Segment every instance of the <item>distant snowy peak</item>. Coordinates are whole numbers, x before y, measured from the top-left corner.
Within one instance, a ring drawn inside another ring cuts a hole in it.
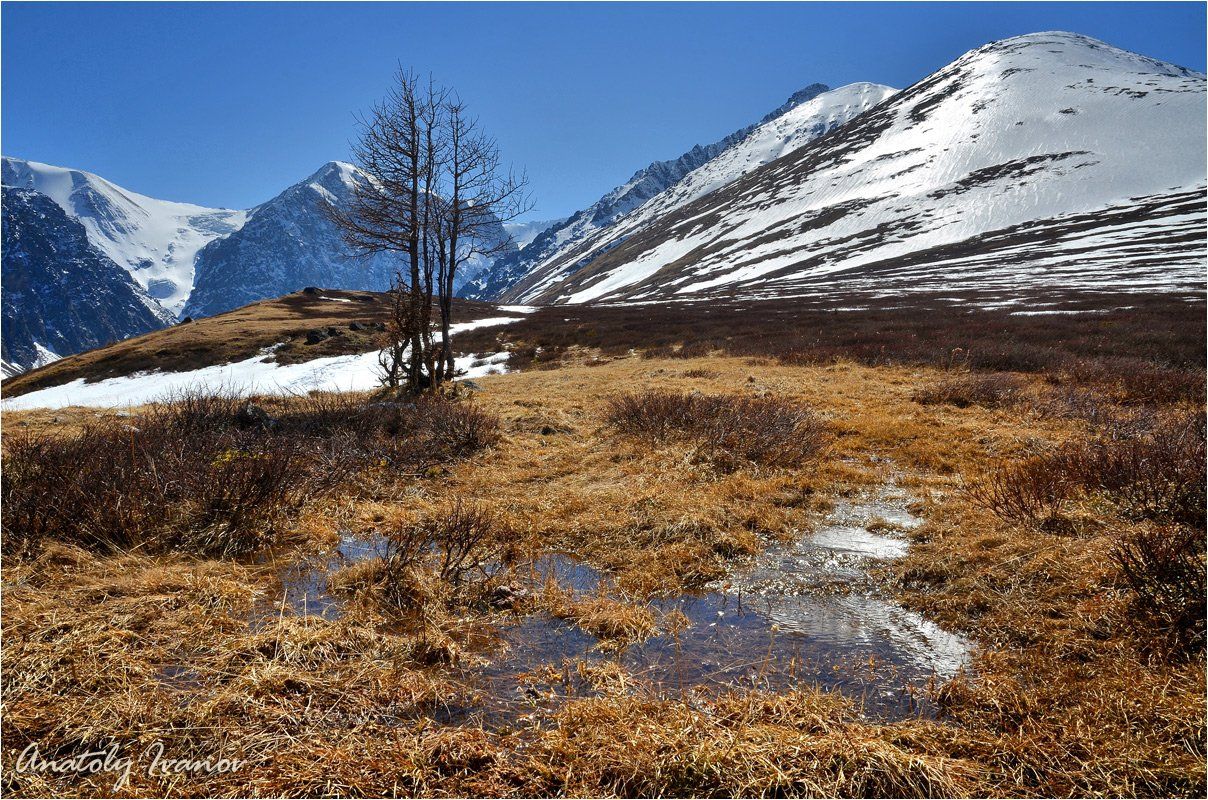
[[[194,260],[198,251],[208,243],[239,228],[245,220],[246,212],[212,208],[155,199],[122,188],[92,173],[4,156],[3,161],[3,185],[36,190],[50,198],[71,217],[83,225],[90,242],[116,263],[126,269],[147,294],[153,311],[173,318],[185,304],[193,285]]]
[[[519,250],[522,250],[544,231],[553,227],[562,225],[568,218],[564,217],[556,219],[527,222],[518,222],[504,223],[504,228]]]
[[[329,213],[330,209],[348,210],[358,188],[369,184],[371,177],[354,165],[333,161],[249,212],[242,228],[208,244],[197,255],[195,288],[184,310],[190,316],[210,316],[259,300],[287,294],[312,285],[351,290],[385,291],[403,260],[398,253],[355,254],[346,244],[341,230]],[[488,227],[482,250],[516,252],[515,246],[498,220]],[[455,289],[489,265],[488,259],[471,256],[458,273]]]
[[[347,208],[357,187],[368,183],[368,176],[351,164],[332,161],[249,212],[243,227],[206,245],[197,255],[195,285],[183,312],[190,316],[211,316],[258,300],[290,293],[310,285],[359,290],[385,290],[398,260],[387,256],[357,257],[344,243],[341,231],[329,214],[329,208]]]
[[[645,226],[696,199],[729,184],[755,169],[806,145],[881,103],[896,92],[894,88],[870,83],[856,83],[833,90],[814,92],[821,84],[799,93],[761,124],[748,129],[740,139],[645,203],[608,226],[571,238],[557,251],[535,264],[502,296],[508,300],[532,297],[586,265],[592,259],[613,247]]]
[[[881,291],[908,290],[922,286],[962,288],[974,279],[999,285],[1133,286],[1159,288],[1203,281],[1206,114],[1204,74],[1125,51],[1078,34],[1046,32],[995,42],[970,52],[831,133],[675,209],[544,283],[533,283],[506,299],[543,302],[634,301],[719,295],[753,297],[780,296],[807,288],[884,284]]]

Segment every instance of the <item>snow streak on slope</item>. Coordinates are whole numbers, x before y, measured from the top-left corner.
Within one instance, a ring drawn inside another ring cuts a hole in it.
[[[910,289],[916,276],[931,269],[937,281],[965,287],[967,280],[1011,280],[1035,284],[1055,279],[1108,288],[1133,279],[1140,285],[1202,283],[1204,254],[1205,138],[1205,76],[1071,33],[1040,33],[993,43],[970,53],[827,136],[657,220],[557,284],[508,298],[562,302],[687,298],[709,294],[779,295],[822,281],[873,280],[902,268],[900,288]]]
[[[711,192],[727,185],[751,171],[798,149],[891,97],[897,91],[887,86],[869,83],[856,83],[823,93],[754,128],[744,138],[613,224],[585,236],[538,264],[504,298],[511,300],[523,300],[537,296],[545,289],[571,274],[596,256],[616,246],[642,227]]]
[[[183,307],[193,287],[194,263],[197,252],[210,241],[236,230],[244,223],[247,212],[203,207],[190,204],[159,200],[129,191],[90,173],[5,156],[3,160],[3,182],[5,186],[33,189],[49,197],[71,217],[83,224],[90,242],[116,263],[125,268],[154,301],[148,306],[166,321],[173,320]]]

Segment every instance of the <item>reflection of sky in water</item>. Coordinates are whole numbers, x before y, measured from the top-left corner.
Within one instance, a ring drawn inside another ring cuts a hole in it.
[[[930,678],[947,679],[968,663],[970,644],[908,609],[875,597],[867,583],[869,565],[906,554],[909,541],[893,533],[922,523],[905,508],[910,499],[891,485],[870,496],[836,504],[824,526],[790,544],[771,547],[701,593],[652,602],[660,616],[679,610],[690,623],[676,635],[665,633],[616,653],[601,652],[594,637],[570,623],[541,614],[513,617],[494,626],[475,626],[462,643],[476,658],[456,668],[458,675],[482,689],[481,706],[449,714],[481,713],[490,721],[509,721],[531,704],[548,705],[562,696],[590,691],[580,679],[577,684],[565,662],[616,660],[642,685],[669,694],[695,687],[747,686],[782,690],[799,685],[838,689],[861,703],[869,714],[893,719],[931,710],[909,690],[924,687]],[[381,555],[381,543],[345,538],[327,559],[289,568],[281,574],[287,608],[332,619],[341,613],[340,602],[326,591],[327,576],[347,564]],[[548,579],[580,595],[594,593],[609,581],[588,565],[564,554],[546,554],[516,576],[536,590]],[[566,676],[561,687],[537,689],[522,676],[550,664]]]
[[[687,617],[690,624],[676,636],[663,634],[609,656],[592,649],[597,641],[571,624],[536,614],[502,626],[489,647],[494,661],[482,672],[485,692],[503,703],[516,696],[517,675],[549,663],[560,667],[564,661],[617,659],[637,680],[666,693],[697,686],[743,685],[782,690],[797,685],[837,688],[862,703],[868,713],[885,717],[901,717],[930,710],[906,689],[923,687],[932,677],[947,679],[968,663],[970,644],[908,609],[858,591],[872,561],[905,555],[909,542],[896,535],[870,531],[865,527],[879,521],[904,530],[922,523],[905,508],[908,498],[890,486],[871,498],[838,504],[824,527],[792,544],[771,548],[709,591],[651,603],[661,615],[677,610]],[[548,576],[579,593],[593,593],[601,578],[588,566],[566,556],[549,555],[533,566],[538,584]]]

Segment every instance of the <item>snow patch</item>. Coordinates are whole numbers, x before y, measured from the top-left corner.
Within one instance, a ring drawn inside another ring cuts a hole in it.
[[[282,396],[318,391],[343,392],[371,390],[380,386],[379,351],[321,358],[294,364],[281,364],[271,360],[273,347],[242,361],[181,372],[145,372],[88,383],[82,378],[60,386],[50,387],[1,401],[4,410],[78,406],[101,407],[132,407],[190,392],[275,395]],[[465,379],[506,372],[507,352],[485,354],[470,354],[457,359],[455,365]],[[494,317],[456,324],[450,327],[451,335],[482,327],[502,325],[517,321],[519,317]]]

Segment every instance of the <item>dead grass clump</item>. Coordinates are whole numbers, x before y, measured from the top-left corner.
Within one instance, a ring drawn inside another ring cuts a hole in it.
[[[957,796],[969,792],[971,766],[958,759],[928,753],[913,740],[922,735],[854,723],[852,707],[837,695],[801,690],[779,695],[752,692],[711,698],[695,697],[689,702],[653,698],[639,695],[584,699],[573,702],[558,714],[557,725],[533,745],[532,758],[543,780],[542,793],[570,796],[728,796],[933,797]]]
[[[1205,644],[1205,622],[1208,612],[1205,600],[1206,586],[1205,540],[1202,530],[1180,525],[1145,526],[1127,535],[1115,549],[1114,558],[1126,583],[1133,592],[1132,612],[1155,633],[1160,644],[1170,651],[1186,654],[1203,652]]]
[[[653,611],[646,605],[636,605],[605,596],[577,598],[570,593],[555,586],[547,584],[540,603],[551,615],[571,622],[601,640],[601,649],[617,649],[633,643],[645,640],[657,632],[657,621]]]
[[[694,457],[711,462],[722,471],[733,471],[746,463],[768,467],[794,467],[819,458],[829,440],[827,428],[820,418],[810,410],[777,398],[740,395],[725,396],[652,390],[636,394],[623,394],[609,400],[608,421],[623,433],[656,441],[682,441],[694,447]]]
[[[976,405],[988,408],[999,408],[1015,404],[1021,399],[1025,384],[1017,377],[1008,373],[990,373],[986,374],[965,374],[950,378],[915,391],[912,397],[915,401],[925,405],[945,404],[963,408]]]

